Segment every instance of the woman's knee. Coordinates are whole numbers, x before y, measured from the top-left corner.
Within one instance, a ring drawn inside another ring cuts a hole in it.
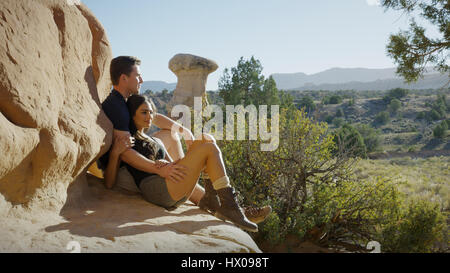
[[[205,133],[202,133],[202,138],[203,142],[208,143],[216,143],[216,141],[213,135]]]
[[[196,148],[204,150],[207,153],[220,153],[220,150],[216,143],[209,142],[203,143],[205,142],[199,142]]]
[[[164,142],[168,141],[173,142],[181,141],[177,133],[172,134],[171,130],[165,129],[161,129],[161,130],[153,134],[153,136],[160,139]]]

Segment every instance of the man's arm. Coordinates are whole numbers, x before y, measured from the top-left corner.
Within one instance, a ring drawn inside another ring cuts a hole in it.
[[[120,154],[130,147],[132,147],[133,143],[129,137],[124,134],[123,136],[119,137],[115,137],[110,151],[108,163],[105,171],[104,172],[105,185],[109,190],[115,185],[116,178],[120,164]]]

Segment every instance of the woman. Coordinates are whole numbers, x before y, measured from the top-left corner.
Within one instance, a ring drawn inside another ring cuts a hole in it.
[[[149,128],[156,113],[156,108],[152,101],[141,95],[132,95],[127,101],[128,109],[132,118],[130,124],[130,133],[135,139],[134,146],[123,139],[116,139],[110,155],[109,162],[105,174],[106,186],[111,188],[114,183],[120,161],[119,156],[121,152],[131,147],[150,160],[157,168],[157,173],[149,173],[143,172],[127,164],[127,169],[133,177],[137,186],[146,200],[170,210],[176,208],[187,200],[192,193],[197,183],[200,173],[205,169],[212,183],[205,187],[207,196],[211,197],[217,195],[221,203],[215,208],[216,216],[222,219],[231,221],[243,229],[249,231],[256,232],[258,229],[257,225],[251,222],[246,218],[236,200],[236,194],[229,181],[222,158],[220,149],[215,143],[196,140],[189,144],[187,155],[173,163],[164,145],[159,139],[146,135],[145,131]]]

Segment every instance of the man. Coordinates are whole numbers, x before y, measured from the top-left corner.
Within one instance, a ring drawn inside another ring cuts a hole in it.
[[[140,87],[143,82],[139,66],[141,61],[136,58],[128,56],[119,56],[111,61],[110,71],[112,83],[114,88],[110,94],[101,105],[105,113],[112,122],[114,127],[114,138],[123,137],[125,136],[130,137],[129,128],[130,117],[126,103],[126,99],[133,94],[138,94]],[[256,223],[261,222],[271,211],[270,206],[259,208],[245,208],[241,211],[234,196],[218,196],[210,184],[210,180],[205,179],[206,192],[198,183],[189,199],[194,203],[197,204],[204,210],[221,215],[226,215],[232,222],[241,226],[248,226],[255,225],[248,222],[249,219]],[[153,122],[154,125],[162,129],[153,136],[162,140],[172,158],[175,162],[184,156],[179,138],[173,138],[170,132],[174,125],[177,125],[188,146],[193,142],[194,138],[191,132],[174,121],[163,115],[157,114]],[[158,168],[155,163],[143,156],[133,149],[127,149],[120,156],[121,161],[125,162],[131,166],[142,171],[152,173],[158,173]],[[184,175],[183,170],[174,168],[168,182],[182,182]],[[104,169],[108,162],[109,155],[109,151],[100,158],[100,167]],[[232,212],[228,211],[223,211],[227,208],[237,211]],[[208,141],[216,141],[211,137]],[[232,206],[226,206],[229,202]]]

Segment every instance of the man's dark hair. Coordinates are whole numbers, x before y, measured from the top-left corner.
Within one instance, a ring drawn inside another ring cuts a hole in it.
[[[134,65],[140,65],[141,61],[135,57],[133,56],[120,56],[113,59],[112,59],[110,67],[110,74],[111,80],[113,85],[118,85],[120,77],[123,74],[129,76],[131,72]]]

